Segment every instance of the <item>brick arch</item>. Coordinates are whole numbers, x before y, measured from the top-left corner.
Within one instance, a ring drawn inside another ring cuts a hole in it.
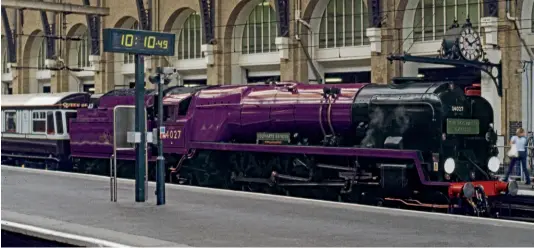
[[[37,30],[32,31],[28,37],[23,52],[23,63],[24,67],[34,67],[33,63],[36,63],[40,44],[44,39],[45,33],[44,31],[40,29],[35,29]]]
[[[80,41],[74,40],[68,40],[66,45],[67,55],[67,60],[66,62],[69,67],[76,67],[76,66],[73,61],[77,61],[77,47]],[[70,28],[67,33],[68,38],[69,37],[79,37],[85,34],[89,40],[90,38],[89,28],[84,24],[82,23],[77,23]],[[91,41],[87,44],[91,45]]]
[[[241,35],[236,38],[236,34],[243,34],[247,22],[251,13],[256,6],[264,0],[240,0],[232,11],[225,23],[226,27],[224,31],[223,48],[225,52],[223,56],[224,64],[230,65],[231,69],[227,75],[231,75],[231,78],[227,78],[233,83],[243,81],[245,75],[241,67],[238,62],[241,55],[242,43]],[[276,5],[275,0],[268,0],[274,10],[276,13]]]
[[[137,18],[130,16],[124,16],[117,21],[114,26],[116,28],[120,28],[133,25],[137,20],[138,22]]]
[[[38,92],[37,75],[37,69],[38,61],[39,49],[42,43],[45,39],[45,32],[40,29],[36,29],[30,33],[24,47],[23,52],[22,59],[23,73],[23,85],[21,94],[22,93]]]
[[[235,32],[235,27],[243,29],[244,24],[246,23],[251,12],[257,4],[263,0],[241,0],[234,8],[226,22],[225,35],[224,39],[234,40],[233,36]],[[275,6],[274,0],[269,0],[272,6]]]
[[[168,32],[177,33],[176,28],[178,26],[182,26],[185,21],[189,16],[191,14],[198,11],[188,7],[184,7],[177,10],[172,13],[167,20],[164,25],[163,32]]]
[[[411,45],[411,42],[413,42],[413,31],[412,33],[416,9],[418,4],[420,0],[400,0],[398,6],[398,10],[397,14],[395,21],[395,26],[400,30],[399,34],[399,38],[400,46],[403,50]]]

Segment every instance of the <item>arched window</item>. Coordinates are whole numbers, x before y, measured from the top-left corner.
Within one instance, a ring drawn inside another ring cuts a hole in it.
[[[90,66],[89,57],[91,49],[91,45],[90,38],[87,32],[85,32],[81,37],[81,41],[78,41],[77,48],[77,67],[79,68],[88,67]]]
[[[413,35],[414,41],[426,41],[441,40],[447,30],[453,23],[457,19],[460,26],[464,24],[468,17],[474,28],[480,32],[480,21],[483,4],[483,0],[420,0],[416,10],[413,27],[414,29]]]
[[[203,43],[202,25],[200,13],[193,13],[185,21],[178,38],[178,48],[177,46],[178,54],[177,52],[178,59],[195,59],[204,57],[201,51],[201,46]]]
[[[278,30],[276,13],[270,4],[268,0],[264,0],[255,7],[249,17],[244,30],[242,42],[242,51],[244,54],[261,53],[273,52],[276,51],[276,47],[275,40],[277,36]]]
[[[43,38],[40,45],[38,53],[37,68],[39,70],[44,70],[46,69],[46,65],[45,63],[46,59],[46,55],[47,47],[46,38]]]
[[[369,25],[369,18],[366,4],[366,0],[330,0],[322,16],[319,37],[319,48],[327,48],[351,46],[359,46],[369,44],[368,39],[366,36],[366,30]]]
[[[135,63],[135,56],[136,55],[132,54],[125,53],[123,56],[124,60],[124,64],[128,64]],[[140,22],[136,21],[129,27],[124,27],[127,29],[138,29],[139,23]]]

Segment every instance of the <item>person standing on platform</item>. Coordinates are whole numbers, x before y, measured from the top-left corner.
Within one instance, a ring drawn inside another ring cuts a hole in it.
[[[520,163],[526,176],[526,185],[531,185],[530,174],[528,171],[527,164],[527,140],[525,132],[523,128],[518,128],[516,132],[516,136],[511,137],[511,144],[515,144],[518,152],[518,156],[512,158],[504,181],[508,181],[509,176],[512,170],[515,166],[517,162]]]

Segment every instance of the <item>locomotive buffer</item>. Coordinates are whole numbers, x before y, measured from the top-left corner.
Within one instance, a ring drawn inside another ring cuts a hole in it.
[[[134,140],[137,145],[135,147],[136,152],[135,181],[135,196],[136,202],[145,202],[145,186],[144,181],[147,176],[145,172],[147,155],[146,152],[147,142],[146,135],[140,135],[146,132],[146,122],[144,117],[146,108],[144,101],[145,96],[144,65],[143,56],[149,56],[153,55],[160,56],[175,56],[175,35],[171,33],[155,32],[142,30],[124,29],[108,28],[103,30],[104,52],[135,54],[135,136]]]

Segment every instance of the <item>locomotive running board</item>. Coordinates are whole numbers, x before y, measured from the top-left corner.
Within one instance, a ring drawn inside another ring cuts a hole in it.
[[[213,150],[228,151],[259,152],[275,153],[298,154],[330,155],[349,156],[374,157],[385,158],[412,159],[420,165],[420,161],[418,151],[412,150],[377,149],[348,147],[337,147],[315,146],[303,146],[281,145],[266,145],[244,144],[227,143],[205,142],[192,142],[190,149],[197,149]]]
[[[371,157],[378,158],[391,158],[412,160],[414,163],[420,180],[422,184],[427,185],[448,187],[450,183],[444,182],[427,181],[421,167],[422,160],[421,160],[419,151],[411,150],[378,149],[347,147],[336,147],[314,146],[273,145],[238,144],[232,143],[202,142],[192,142],[189,149],[211,150],[225,151],[270,153],[287,154],[304,154],[317,155]]]

